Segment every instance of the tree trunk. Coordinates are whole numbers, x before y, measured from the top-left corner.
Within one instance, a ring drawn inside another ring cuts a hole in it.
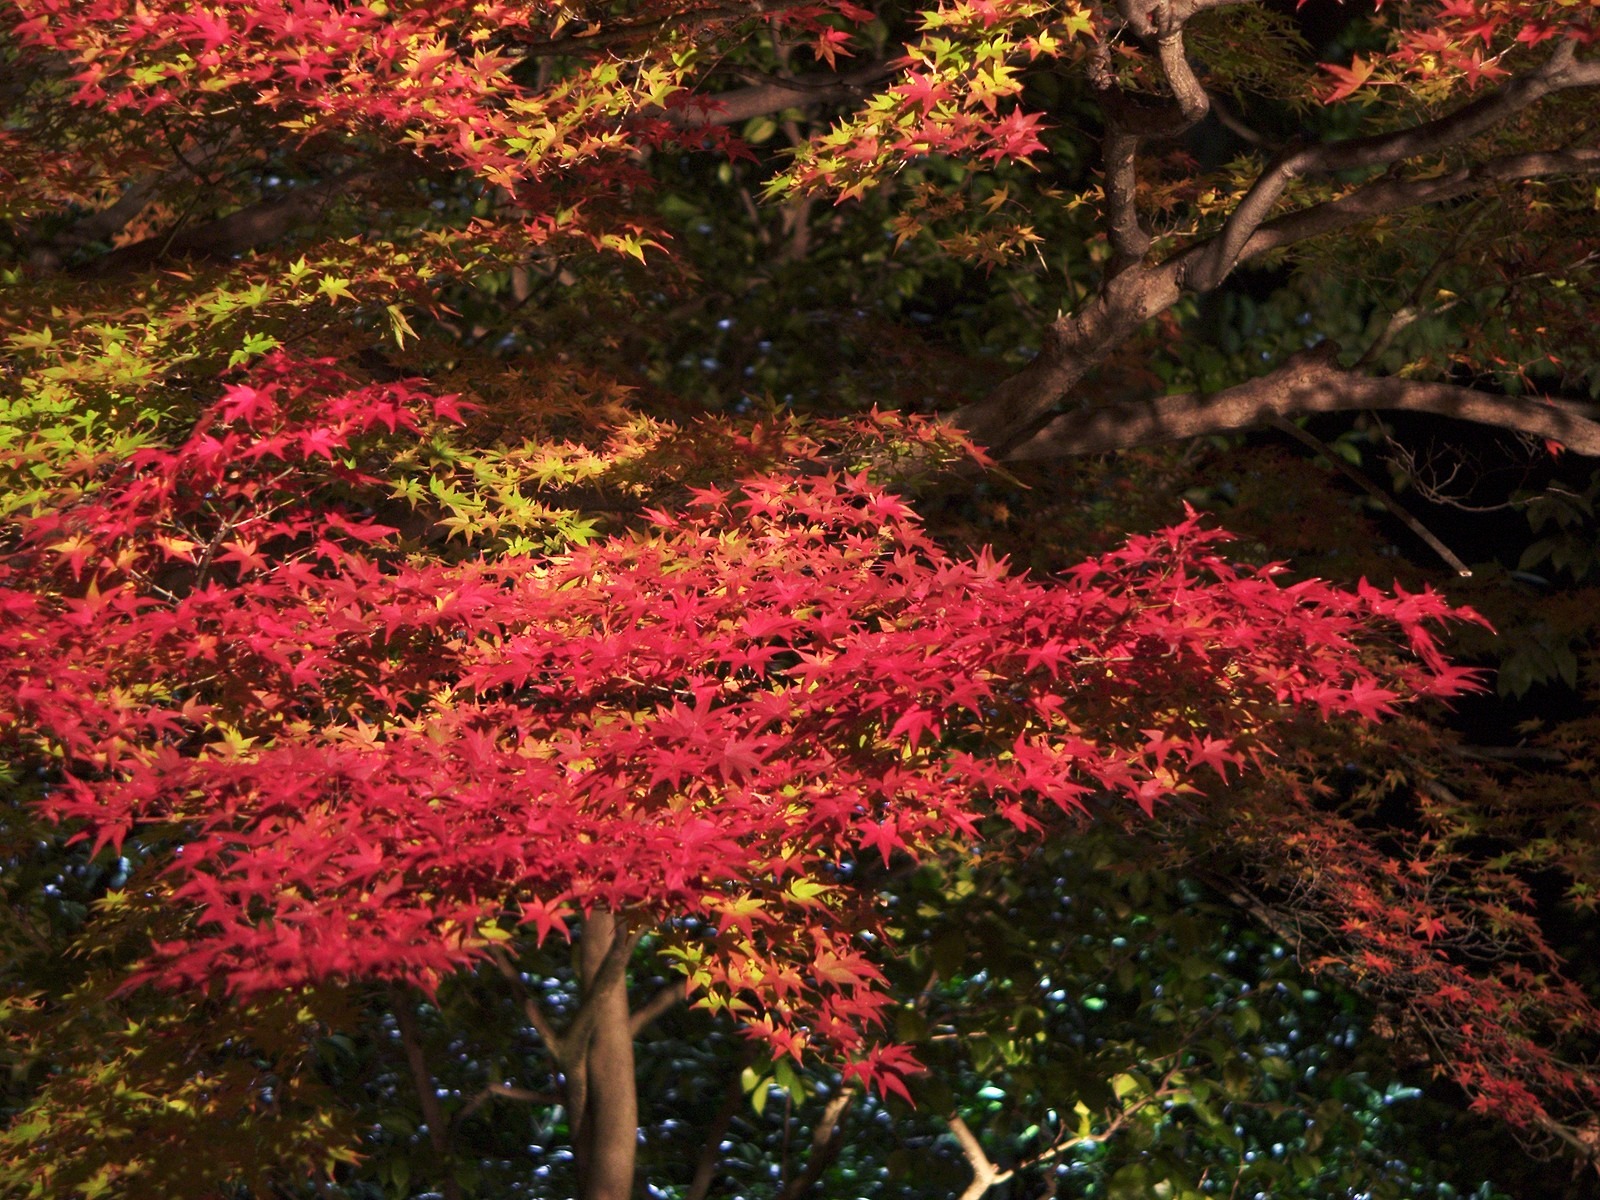
[[[601,967],[618,936],[626,936],[611,913],[597,910],[586,920],[580,946],[580,971],[586,1005],[595,1005],[596,1018],[586,1047],[574,1047],[567,1085],[582,1200],[632,1200],[638,1124],[636,1081],[626,971],[601,973]]]

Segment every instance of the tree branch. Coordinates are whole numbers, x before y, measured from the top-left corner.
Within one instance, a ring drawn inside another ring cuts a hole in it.
[[[648,1001],[631,1014],[629,1030],[631,1036],[635,1038],[661,1016],[687,998],[688,990],[688,980],[682,980],[666,985]]]
[[[489,952],[499,971],[511,984],[523,1008],[524,1013],[558,1067],[564,1068],[562,1041],[541,1007],[527,990],[515,965],[501,947],[491,945]]]
[[[616,934],[594,974],[587,984],[584,999],[562,1039],[562,1056],[576,1058],[584,1054],[602,1009],[601,999],[622,979],[628,962],[645,931],[645,926],[631,931],[618,919]]]
[[[948,1127],[956,1139],[973,1173],[973,1180],[960,1195],[959,1200],[979,1200],[989,1189],[996,1180],[999,1172],[963,1119],[957,1115],[952,1115],[946,1119]]]
[[[1202,292],[1213,290],[1240,260],[1247,244],[1266,221],[1292,180],[1298,177],[1384,167],[1419,156],[1437,154],[1472,139],[1550,95],[1569,89],[1600,85],[1600,62],[1577,62],[1573,42],[1563,41],[1544,64],[1445,116],[1402,130],[1293,150],[1282,155],[1256,180],[1229,218],[1220,235],[1183,256],[1183,286]]]
[[[299,187],[281,199],[259,202],[218,219],[191,226],[181,226],[172,233],[150,237],[112,251],[83,265],[73,273],[80,275],[102,277],[140,270],[168,257],[189,257],[225,260],[282,237],[301,225],[314,221],[341,195],[368,172],[340,174],[324,181]]]
[[[1579,147],[1499,157],[1431,179],[1375,181],[1340,198],[1268,220],[1291,179],[1302,174],[1380,167],[1401,159],[1452,147],[1559,90],[1600,85],[1600,61],[1579,63],[1567,42],[1540,68],[1442,118],[1393,133],[1353,139],[1285,154],[1256,181],[1215,238],[1180,252],[1159,265],[1110,273],[1100,292],[1078,312],[1058,318],[1045,328],[1039,355],[985,398],[958,411],[952,418],[978,442],[1002,457],[1016,449],[1015,439],[1051,410],[1090,370],[1150,318],[1172,307],[1186,290],[1204,293],[1215,288],[1243,259],[1409,207],[1455,199],[1489,183],[1553,175],[1590,174],[1600,170],[1600,148]],[[1582,438],[1561,438],[1578,448]]]
[[[453,1117],[453,1125],[458,1127],[492,1099],[497,1097],[521,1102],[553,1105],[561,1103],[562,1097],[553,1093],[535,1091],[501,1083],[489,1083]]]
[[[812,1131],[810,1152],[804,1169],[779,1194],[778,1200],[799,1200],[813,1188],[836,1157],[843,1142],[842,1120],[857,1092],[846,1087],[829,1100]]]
[[[1001,1169],[990,1160],[973,1133],[958,1114],[947,1117],[947,1125],[956,1138],[974,1174],[973,1179],[958,1200],[979,1200],[993,1185],[1011,1180],[1020,1172],[1049,1163],[1078,1146],[1103,1143],[1115,1135],[1134,1114],[1170,1095],[1171,1076],[1179,1069],[1175,1066],[1166,1073],[1156,1090],[1116,1113],[1101,1131],[1070,1135],[1064,1131],[1044,1150],[1010,1168]]]
[[[1600,148],[1578,147],[1500,157],[1431,178],[1408,180],[1382,180],[1361,187],[1344,196],[1264,222],[1239,250],[1234,265],[1269,251],[1310,238],[1336,232],[1361,222],[1410,208],[1457,199],[1492,183],[1600,172]]]
[[[393,987],[390,992],[390,1006],[394,1015],[423,1118],[428,1127],[430,1145],[439,1162],[442,1181],[442,1190],[446,1200],[460,1200],[460,1189],[450,1168],[449,1124],[444,1115],[433,1078],[426,1062],[411,1000],[400,987]]]
[[[1298,415],[1371,409],[1422,412],[1525,433],[1561,443],[1578,454],[1600,457],[1600,422],[1593,408],[1546,399],[1498,396],[1450,384],[1351,374],[1330,363],[1326,353],[1298,356],[1275,372],[1213,394],[1185,393],[1078,410],[1055,417],[1005,456],[1009,461],[1031,461],[1111,451],[1167,441],[1240,431]]]
[[[695,96],[688,108],[674,110],[672,119],[678,124],[690,127],[739,124],[751,118],[791,108],[801,108],[861,99],[873,84],[894,73],[888,61],[879,61],[843,74],[825,73],[793,77],[760,78],[748,86],[714,94]]]
[[[767,0],[755,12],[745,0],[729,3],[710,3],[682,9],[667,16],[628,23],[617,22],[607,27],[588,26],[583,33],[549,38],[549,40],[512,42],[518,52],[528,57],[560,56],[583,50],[609,46],[650,36],[671,28],[683,28],[733,22],[759,15],[770,18],[774,14],[811,4],[814,0]]]
[[[1489,210],[1488,206],[1479,204],[1469,220],[1457,227],[1446,249],[1442,250],[1412,288],[1404,301],[1390,313],[1381,330],[1353,364],[1353,369],[1360,370],[1378,361],[1391,345],[1396,337],[1428,311],[1429,293],[1434,291],[1466,239],[1482,222]],[[1436,311],[1444,311],[1450,305],[1444,305]]]
[[[1140,137],[1129,127],[1126,118],[1128,107],[1111,69],[1109,44],[1103,40],[1096,45],[1090,62],[1089,77],[1105,116],[1106,130],[1102,152],[1104,169],[1108,232],[1113,250],[1107,276],[1113,276],[1142,261],[1153,239],[1140,221],[1136,200],[1137,178],[1137,156],[1141,143]]]
[[[747,1040],[725,1086],[723,1097],[718,1109],[706,1131],[690,1184],[684,1195],[684,1200],[705,1200],[716,1177],[717,1169],[722,1157],[721,1144],[743,1100],[742,1072],[754,1059],[755,1044]]]
[[[1146,139],[1177,137],[1204,118],[1211,102],[1187,60],[1182,34],[1182,21],[1165,0],[1152,9],[1158,62],[1173,97],[1174,105],[1149,108],[1133,103],[1118,84],[1111,66],[1109,43],[1103,39],[1095,47],[1089,69],[1090,81],[1103,110],[1107,126],[1103,152],[1109,233],[1114,253],[1107,272],[1109,278],[1141,262],[1152,241],[1139,218],[1136,201],[1138,153]]]

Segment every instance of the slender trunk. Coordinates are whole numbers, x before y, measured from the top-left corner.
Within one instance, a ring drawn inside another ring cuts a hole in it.
[[[636,1080],[625,971],[601,979],[601,967],[618,936],[625,936],[612,914],[597,910],[586,921],[580,947],[580,970],[585,1004],[594,1004],[597,1016],[586,1047],[573,1047],[567,1085],[582,1200],[630,1200],[633,1192],[638,1123]]]

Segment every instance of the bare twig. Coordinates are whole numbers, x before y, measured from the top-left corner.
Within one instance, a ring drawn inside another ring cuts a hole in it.
[[[472,1098],[453,1118],[453,1126],[458,1127],[494,1098],[508,1099],[520,1102],[553,1105],[561,1103],[562,1097],[554,1093],[535,1091],[501,1083],[490,1083]]]
[[[1456,254],[1466,239],[1482,222],[1489,210],[1487,205],[1480,204],[1470,219],[1458,226],[1447,247],[1436,256],[1433,262],[1413,287],[1404,302],[1391,312],[1384,326],[1352,366],[1357,371],[1373,363],[1390,347],[1397,336],[1428,311],[1429,294],[1435,290],[1444,273],[1455,259]]]
[[[1079,1146],[1097,1144],[1108,1140],[1121,1130],[1134,1115],[1171,1094],[1169,1083],[1175,1067],[1166,1073],[1159,1087],[1129,1106],[1118,1111],[1099,1132],[1076,1134],[1062,1133],[1050,1146],[1010,1168],[1002,1169],[990,1160],[975,1136],[959,1115],[950,1115],[946,1121],[973,1173],[973,1178],[958,1200],[978,1200],[994,1185],[1008,1181],[1021,1172],[1053,1162]]]
[[[1273,426],[1295,438],[1323,456],[1355,484],[1378,501],[1426,544],[1461,577],[1470,577],[1474,572],[1439,539],[1393,497],[1357,471],[1335,453],[1319,438],[1280,416],[1274,415],[1269,420]]]

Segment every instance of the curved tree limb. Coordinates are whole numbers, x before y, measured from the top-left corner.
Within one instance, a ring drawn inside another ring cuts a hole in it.
[[[1593,173],[1600,169],[1600,148],[1572,147],[1492,158],[1430,179],[1378,179],[1334,200],[1278,216],[1272,214],[1295,177],[1377,169],[1458,147],[1558,92],[1600,86],[1600,61],[1579,61],[1572,42],[1564,42],[1540,65],[1445,116],[1397,131],[1286,151],[1247,190],[1218,235],[1151,266],[1141,264],[1137,214],[1132,211],[1132,164],[1138,140],[1108,107],[1107,175],[1109,215],[1115,258],[1098,294],[1074,313],[1061,315],[1044,329],[1039,355],[985,398],[954,413],[954,421],[997,456],[1039,454],[1042,444],[1029,434],[1094,367],[1150,319],[1172,307],[1187,292],[1213,291],[1246,258],[1404,209],[1456,199],[1489,184],[1521,179]],[[1121,6],[1136,32],[1158,38],[1168,82],[1179,94],[1187,78],[1170,60],[1183,57],[1176,36],[1188,14],[1217,5],[1200,0],[1147,3],[1125,0]],[[1066,416],[1046,441],[1087,420],[1105,441],[1107,423],[1135,428],[1141,423],[1103,409]],[[1580,441],[1549,434],[1579,447]]]
[[[688,980],[680,980],[663,987],[648,1001],[632,1012],[629,1027],[630,1035],[636,1037],[650,1026],[653,1022],[687,998],[688,990]]]
[[[1558,442],[1576,453],[1600,458],[1600,413],[1587,407],[1552,400],[1499,396],[1456,385],[1388,377],[1371,377],[1340,370],[1325,353],[1297,357],[1275,372],[1213,394],[1185,393],[1078,410],[1057,416],[1005,455],[1008,461],[1033,461],[1112,451],[1173,440],[1240,431],[1300,415],[1373,409],[1423,412],[1525,433]]]
[[[1203,120],[1210,108],[1210,100],[1187,59],[1183,38],[1183,18],[1175,14],[1168,0],[1163,0],[1147,13],[1137,10],[1142,21],[1151,21],[1150,34],[1155,37],[1158,63],[1172,96],[1172,103],[1149,108],[1134,103],[1122,91],[1111,68],[1109,42],[1100,39],[1090,63],[1090,81],[1105,114],[1106,130],[1103,150],[1109,233],[1114,252],[1107,274],[1115,275],[1141,262],[1153,241],[1138,215],[1136,201],[1138,153],[1147,139],[1176,137]]]

